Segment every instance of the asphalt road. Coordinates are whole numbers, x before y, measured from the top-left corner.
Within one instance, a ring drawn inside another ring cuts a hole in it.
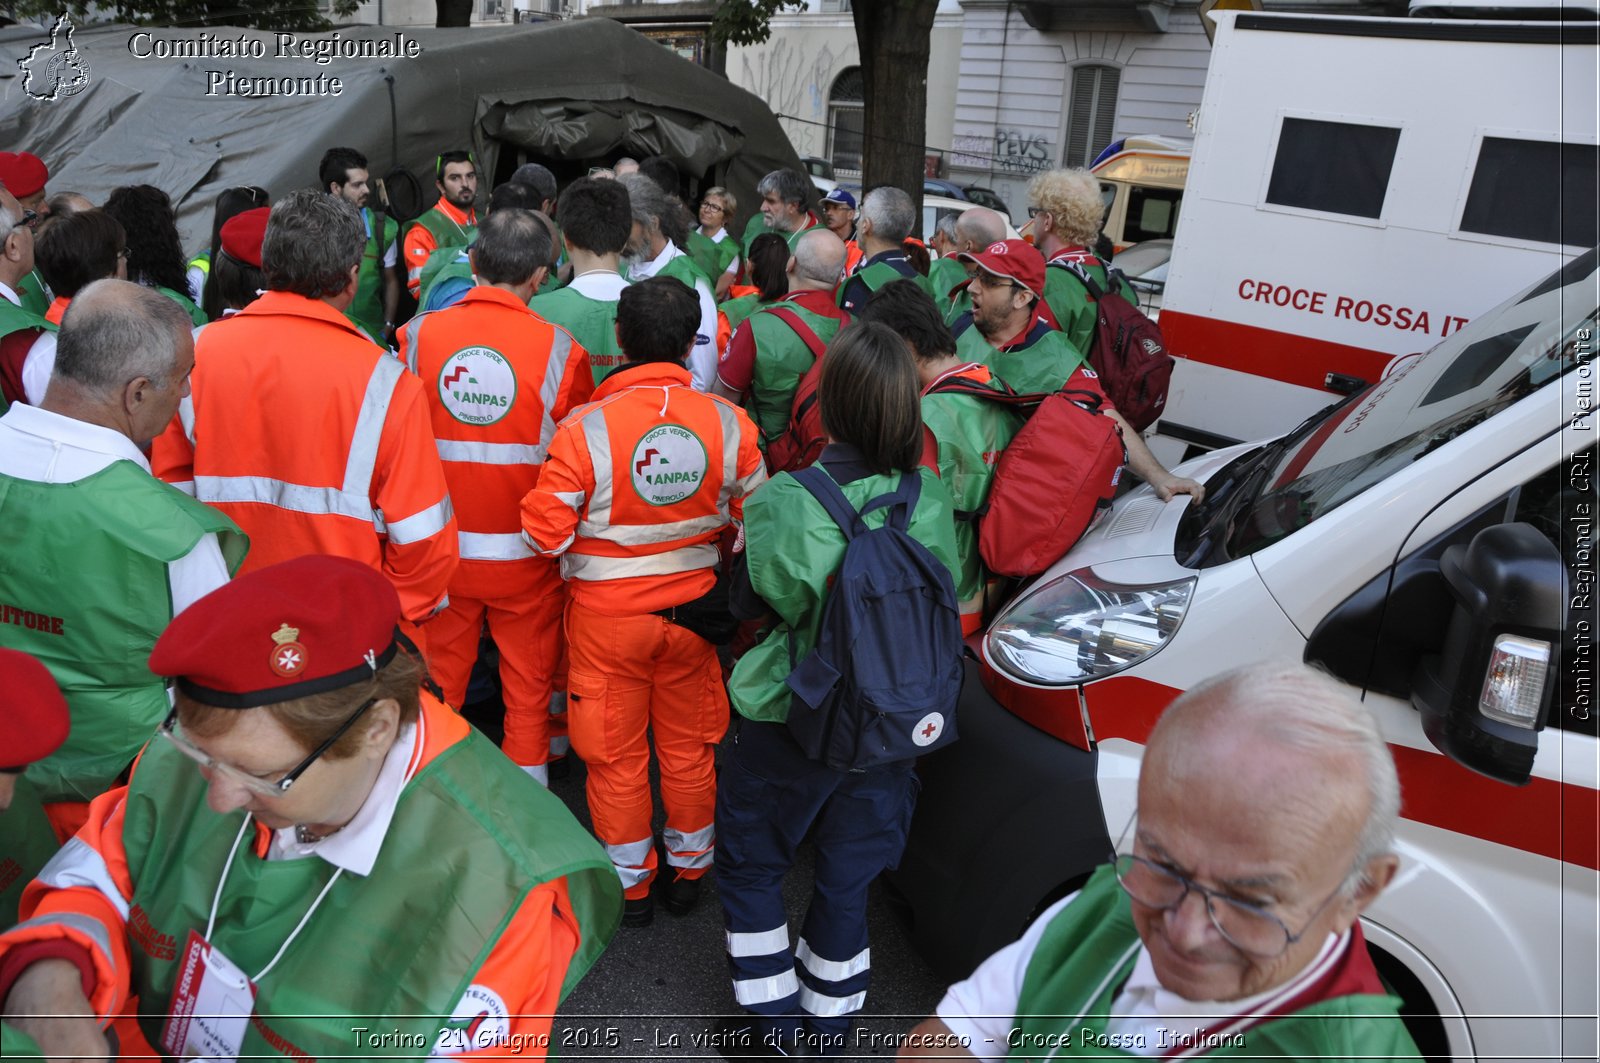
[[[638,929],[620,928],[610,946],[563,1006],[552,1035],[551,1054],[566,1059],[719,1059],[718,1053],[703,1040],[721,1016],[737,1013],[727,968],[721,910],[713,871],[707,874],[698,908],[685,917],[674,917],[658,904],[653,925]],[[865,1013],[859,1016],[846,1046],[845,1059],[884,1059],[895,1055],[894,1035],[905,1033],[931,1012],[945,988],[908,944],[904,930],[885,899],[881,884],[873,885],[869,925],[873,977]],[[809,843],[785,885],[792,935],[800,925],[811,889],[812,861]],[[584,768],[577,761],[569,777],[553,781],[551,788],[587,827],[590,822],[584,796]],[[657,790],[657,832],[663,821]]]

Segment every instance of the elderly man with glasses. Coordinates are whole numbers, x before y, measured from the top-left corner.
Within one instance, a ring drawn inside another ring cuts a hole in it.
[[[1148,740],[1139,782],[1138,808],[1113,857],[1080,891],[1049,909],[1012,945],[991,956],[968,980],[953,986],[902,1056],[1080,1058],[1225,1056],[1282,1059],[1419,1059],[1367,951],[1358,918],[1392,880],[1400,863],[1391,846],[1401,798],[1394,763],[1374,722],[1352,689],[1302,664],[1263,664],[1231,672],[1192,689],[1167,709]]]
[[[198,601],[170,624],[149,657],[150,671],[175,680],[175,709],[123,786],[94,801],[84,829],[46,866],[23,899],[21,924],[0,937],[0,997],[5,1018],[52,1058],[102,1058],[109,1023],[123,1055],[219,1059],[481,1056],[545,1058],[555,1008],[597,958],[618,924],[622,893],[608,861],[567,810],[426,689],[424,665],[399,631],[400,602],[388,580],[360,562],[323,555],[303,557],[251,573]]]

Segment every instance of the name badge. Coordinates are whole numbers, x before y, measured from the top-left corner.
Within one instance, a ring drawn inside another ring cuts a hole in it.
[[[162,1046],[168,1054],[185,1060],[234,1061],[239,1055],[254,1003],[256,988],[240,968],[191,928],[161,1038]]]

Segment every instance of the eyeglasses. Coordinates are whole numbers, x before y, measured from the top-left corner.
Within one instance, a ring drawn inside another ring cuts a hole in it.
[[[380,699],[373,697],[363,703],[325,740],[297,765],[279,778],[274,780],[260,777],[235,766],[215,759],[177,733],[177,709],[173,709],[156,733],[171,743],[181,752],[199,765],[258,796],[271,799],[283,796],[303,773],[322,756]]]
[[[706,211],[708,210],[717,213],[723,213],[727,210],[725,206],[707,201],[701,204],[701,210]]]
[[[1192,891],[1202,896],[1210,922],[1222,937],[1242,952],[1261,958],[1271,958],[1281,955],[1292,944],[1301,940],[1331,902],[1343,892],[1343,883],[1319,904],[1299,933],[1291,933],[1284,922],[1261,905],[1241,900],[1203,886],[1177,871],[1139,856],[1113,854],[1113,868],[1120,886],[1135,903],[1163,912],[1178,908]]]
[[[1007,287],[1020,289],[1025,287],[1010,278],[995,274],[980,268],[974,272],[974,277],[982,287],[993,290]]]
[[[31,229],[35,228],[40,216],[36,211],[24,208],[20,220],[12,226],[13,229],[25,227]]]
[[[122,248],[117,251],[116,258],[120,260],[126,260],[129,256],[130,253],[128,248]]]
[[[1027,212],[1030,219],[1037,218],[1040,214],[1047,215],[1051,212],[1041,207],[1036,207],[1030,206]]]

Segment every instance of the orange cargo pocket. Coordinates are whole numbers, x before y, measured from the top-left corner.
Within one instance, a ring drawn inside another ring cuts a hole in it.
[[[610,763],[615,756],[614,744],[608,732],[611,725],[611,714],[607,710],[607,678],[570,669],[568,676],[567,712],[568,732],[573,750],[587,763]]]

